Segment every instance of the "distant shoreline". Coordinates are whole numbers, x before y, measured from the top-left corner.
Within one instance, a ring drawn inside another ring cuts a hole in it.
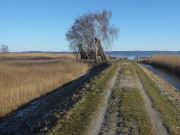
[[[65,51],[61,51],[57,52],[55,51],[22,51],[20,52],[8,52],[11,53],[75,53],[77,52]],[[136,51],[105,51],[105,53],[110,53],[115,52],[113,53],[126,52],[169,52],[170,53],[171,52],[180,53],[180,49],[179,51],[162,51],[158,50],[152,51],[148,51],[136,50],[138,51],[134,50]]]

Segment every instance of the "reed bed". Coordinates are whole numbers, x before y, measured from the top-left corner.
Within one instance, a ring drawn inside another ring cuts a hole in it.
[[[16,59],[21,58],[26,59],[24,58],[29,59],[27,58],[34,59],[32,58],[37,59],[44,59],[59,58],[65,58],[63,57],[67,58],[71,58],[75,59],[75,55],[73,54],[63,54],[47,53],[0,53],[0,58],[12,58]]]
[[[76,61],[75,59],[71,58],[72,56],[67,57],[63,58],[58,56],[58,58],[54,58],[55,56],[50,56],[55,59],[20,59],[10,59],[0,60],[0,117],[2,117],[21,106],[28,102],[45,94],[48,92],[52,91],[66,83],[67,83],[79,77],[83,74],[86,73],[89,68],[90,68],[88,64],[80,61]],[[37,56],[31,56],[35,58],[39,57],[39,55]],[[20,56],[17,57],[25,57],[20,55]],[[30,54],[28,54],[28,57],[30,57]],[[9,57],[13,57],[11,56],[6,56]]]
[[[158,66],[166,69],[176,73],[180,73],[180,56],[178,55],[156,55],[151,57],[150,57],[145,60],[145,63],[152,65]]]

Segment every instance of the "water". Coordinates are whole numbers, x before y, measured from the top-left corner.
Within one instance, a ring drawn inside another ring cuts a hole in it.
[[[169,83],[173,85],[179,90],[180,90],[180,76],[179,76],[176,74],[161,68],[149,65],[143,64],[145,66],[149,68],[155,73],[161,77],[165,80],[169,82]]]
[[[141,57],[150,57],[154,55],[161,54],[176,55],[180,55],[180,51],[112,51],[110,52],[106,52],[106,55],[111,56],[126,57],[129,59],[134,59],[136,56]]]
[[[173,55],[180,55],[180,51],[113,51],[111,52],[106,52],[106,55],[110,56],[127,57],[129,59],[134,59],[136,56],[141,57],[150,57],[154,55],[162,54]],[[178,89],[180,90],[180,76],[178,76],[178,75],[171,72],[168,72],[167,70],[160,68],[149,65],[143,65],[149,68],[154,72],[165,80],[167,81]]]

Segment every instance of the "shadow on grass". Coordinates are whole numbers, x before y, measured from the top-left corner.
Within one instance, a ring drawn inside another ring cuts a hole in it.
[[[44,95],[40,97],[21,107],[4,118],[0,120],[0,134],[14,134],[12,135],[21,134],[43,134],[56,125],[59,119],[60,119],[72,108],[74,104],[78,102],[87,91],[89,91],[94,81],[94,78],[98,75],[104,70],[111,65],[109,64],[111,63],[105,63],[93,68],[90,70],[84,75],[73,81],[63,85],[55,90]]]

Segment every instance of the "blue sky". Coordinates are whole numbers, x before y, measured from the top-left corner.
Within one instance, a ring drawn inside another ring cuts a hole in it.
[[[92,11],[102,10],[104,8],[111,10],[113,15],[111,23],[117,25],[120,29],[119,41],[114,42],[112,50],[118,51],[119,50],[165,50],[180,50],[180,0],[0,0],[0,45],[5,44],[9,46],[9,50],[13,52],[16,51],[18,52],[23,51],[69,51],[68,43],[65,39],[65,34],[72,25],[76,17],[81,15],[89,10]]]

